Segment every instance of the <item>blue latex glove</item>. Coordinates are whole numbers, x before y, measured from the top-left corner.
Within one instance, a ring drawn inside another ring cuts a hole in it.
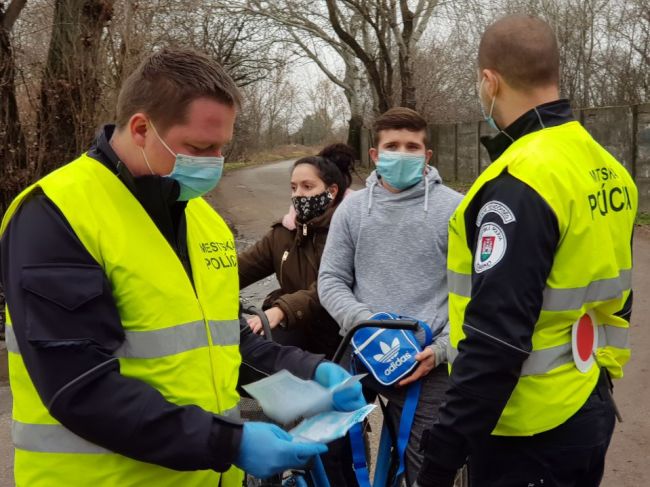
[[[309,462],[312,457],[326,452],[328,448],[325,444],[317,443],[292,442],[293,438],[290,434],[273,424],[260,422],[248,422],[244,424],[240,450],[234,463],[243,470],[260,479],[264,479],[293,468],[300,468]]]
[[[367,404],[363,395],[361,384],[357,382],[353,386],[334,393],[333,398],[334,409],[341,411],[353,411],[362,407]],[[314,380],[324,387],[330,388],[334,387],[350,377],[350,374],[341,367],[331,362],[323,362],[317,366],[314,377]]]

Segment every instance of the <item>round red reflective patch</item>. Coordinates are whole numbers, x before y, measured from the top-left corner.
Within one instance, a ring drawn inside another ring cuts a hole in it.
[[[595,336],[594,325],[591,318],[587,313],[580,318],[578,325],[576,341],[578,355],[582,361],[587,361],[591,356],[594,348]]]

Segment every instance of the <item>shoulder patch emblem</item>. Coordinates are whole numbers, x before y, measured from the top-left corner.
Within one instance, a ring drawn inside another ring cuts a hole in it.
[[[497,224],[488,222],[481,226],[479,233],[474,261],[474,269],[476,273],[481,273],[495,266],[502,259],[506,252],[507,244],[505,233],[501,227]]]
[[[501,202],[496,200],[492,200],[483,205],[479,212],[477,216],[476,225],[478,228],[481,224],[486,215],[490,213],[494,213],[498,215],[501,219],[504,224],[507,224],[516,221],[514,214],[509,207],[505,204]]]

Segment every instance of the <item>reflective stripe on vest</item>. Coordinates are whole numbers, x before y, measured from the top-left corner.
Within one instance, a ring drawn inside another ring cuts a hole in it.
[[[12,326],[5,326],[5,339],[6,343],[7,351],[13,353],[20,353],[18,347],[15,335]]]
[[[126,358],[157,358],[180,353],[199,348],[209,346],[208,339],[204,322],[198,321],[166,328],[148,331],[127,331],[125,341],[121,347],[115,352],[115,356]],[[240,328],[238,320],[230,320],[216,321],[212,320],[208,323],[212,339],[213,345],[238,345],[240,340]]]
[[[547,311],[559,311],[580,309],[584,304],[601,301],[606,301],[620,296],[623,292],[631,287],[632,277],[631,269],[625,269],[620,272],[619,276],[608,279],[603,279],[591,282],[588,286],[564,289],[547,287],[544,291],[542,310]],[[471,297],[471,275],[463,274],[448,270],[448,283],[450,292],[467,298]]]
[[[125,333],[126,337],[125,342],[115,353],[115,357],[128,358],[157,358],[180,353],[209,345],[204,323],[199,321],[163,329],[139,332],[129,331]],[[238,345],[240,341],[240,326],[238,320],[231,320],[217,321],[211,320],[209,324],[213,345]],[[5,331],[7,351],[20,354],[12,326],[7,326]]]
[[[520,376],[524,376],[541,375],[547,373],[560,366],[573,362],[572,345],[570,342],[562,345],[532,351],[522,365]],[[624,349],[629,348],[629,329],[610,325],[601,325],[598,329],[598,347],[601,348],[608,346]],[[458,350],[449,345],[447,350],[449,363],[453,363],[458,354]]]
[[[13,420],[12,425],[12,437],[15,447],[19,449],[33,452],[48,453],[102,454],[113,454],[113,452],[86,440],[82,438],[60,424],[30,424]],[[240,419],[239,405],[219,414],[230,419]]]

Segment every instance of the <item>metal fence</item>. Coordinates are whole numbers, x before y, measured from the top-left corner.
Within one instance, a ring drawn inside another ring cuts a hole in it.
[[[639,211],[650,212],[650,103],[637,105],[583,109],[574,111],[575,116],[597,140],[627,168],[634,178],[639,190]],[[490,163],[487,153],[480,143],[480,137],[492,133],[486,123],[482,121],[451,124],[431,125],[429,129],[429,139],[433,153],[432,164],[438,168],[443,180],[470,184]],[[362,165],[368,165],[367,151],[371,143],[371,136],[367,130],[362,135]]]

